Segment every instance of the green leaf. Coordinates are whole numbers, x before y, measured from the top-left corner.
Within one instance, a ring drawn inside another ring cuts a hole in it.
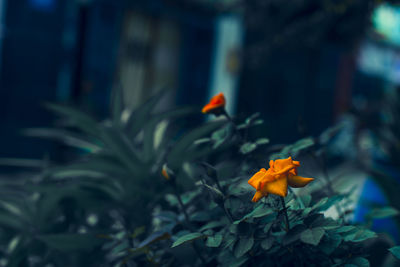
[[[42,169],[45,165],[45,161],[43,160],[32,159],[12,158],[0,158],[0,165],[3,166],[23,167],[24,168],[37,168]]]
[[[217,148],[226,142],[229,138],[233,136],[234,131],[234,127],[233,124],[230,123],[224,127],[223,128],[216,131],[211,135],[211,139],[214,141],[213,148],[215,149]]]
[[[173,169],[177,168],[183,162],[188,160],[187,153],[188,148],[193,145],[196,140],[205,136],[209,134],[216,129],[220,127],[226,123],[226,121],[216,121],[204,124],[192,130],[181,138],[173,147],[170,152],[168,156],[171,167]],[[192,156],[189,158],[193,158],[193,154]]]
[[[327,129],[322,133],[321,134],[319,138],[320,142],[320,143],[325,144],[329,142],[334,136],[336,136],[343,127],[344,125],[343,123],[339,123],[339,124]]]
[[[337,204],[345,198],[345,195],[343,195],[339,194],[329,198],[328,199],[325,203],[321,205],[317,208],[314,209],[317,211],[324,211],[332,207],[332,206]]]
[[[234,254],[236,258],[239,258],[249,251],[253,246],[254,242],[254,238],[252,237],[248,237],[250,238],[241,238],[234,248]]]
[[[7,253],[11,253],[16,249],[18,245],[21,241],[21,237],[22,236],[18,235],[16,236],[10,240],[10,241],[7,247]]]
[[[161,219],[162,221],[169,222],[176,222],[178,220],[177,215],[175,212],[169,211],[162,211],[160,212],[155,214],[154,217]]]
[[[325,198],[320,199],[316,204],[312,206],[312,210],[315,210],[319,208],[325,204],[327,203],[328,199],[328,197],[323,197]]]
[[[106,175],[120,178],[129,177],[130,175],[126,168],[123,167],[123,165],[113,158],[109,157],[105,157],[98,154],[92,155],[88,158],[83,161],[77,162],[71,164],[65,165],[58,167],[48,168],[45,172],[46,175],[53,176],[60,176],[58,173],[68,171],[76,171],[77,174],[80,171],[87,171],[96,173],[100,174],[97,176],[102,176]],[[62,176],[66,175],[61,175]]]
[[[172,246],[172,248],[173,248],[180,245],[185,243],[191,241],[202,238],[207,237],[204,234],[200,233],[192,233],[182,236],[175,241]]]
[[[324,235],[325,231],[322,227],[316,227],[318,228],[308,229],[301,233],[300,237],[301,241],[307,244],[310,244],[315,246],[318,245]]]
[[[229,257],[226,261],[221,261],[223,262],[222,266],[225,267],[233,267],[248,266],[246,265],[245,265],[248,260],[248,257],[242,257],[237,259],[237,258],[230,256]]]
[[[94,136],[98,136],[98,122],[85,112],[69,106],[56,104],[46,104],[46,107],[62,116],[66,118],[72,122],[72,126],[74,126],[89,134],[90,135]]]
[[[310,207],[305,208],[302,212],[302,215],[305,216],[309,215],[309,214],[312,210],[312,208]]]
[[[265,233],[267,233],[271,228],[274,223],[273,222],[269,222],[271,223],[268,223],[264,226],[263,231]]]
[[[325,238],[323,238],[321,243],[318,246],[319,249],[326,254],[329,255],[333,252],[334,252],[336,248],[338,248],[342,241],[342,237],[338,234],[331,234]]]
[[[319,216],[314,219],[311,223],[308,223],[310,226],[310,228],[321,227],[322,227],[326,230],[329,230],[337,228],[340,226],[337,221],[336,221],[331,218],[325,218],[323,214],[317,214],[321,216]],[[314,216],[311,216],[306,219],[307,223],[308,222],[308,219]]]
[[[105,177],[107,174],[103,172],[94,170],[82,169],[72,169],[68,167],[63,168],[65,169],[58,168],[60,169],[54,170],[50,173],[49,173],[53,178],[58,179],[68,179],[80,177],[92,178],[96,178]]]
[[[312,197],[310,196],[312,195],[307,195],[309,194],[300,196],[299,197],[306,208],[307,207],[310,205]]]
[[[307,229],[305,225],[301,224],[298,224],[288,231],[284,237],[283,236],[282,244],[285,246],[290,244],[298,240],[305,230]]]
[[[143,169],[143,158],[141,158],[138,152],[133,145],[132,141],[125,135],[125,133],[114,128],[102,128],[101,134],[101,139],[104,143],[107,148],[118,158],[120,162],[126,166],[132,173],[136,174]]]
[[[229,235],[225,235],[225,237],[223,238],[224,246],[222,247],[226,248],[230,248],[229,249],[231,252],[236,241],[236,237],[235,235],[227,234]]]
[[[118,83],[118,85],[111,90],[111,95],[110,100],[111,98],[110,108],[110,112],[112,116],[113,121],[115,124],[119,124],[121,122],[123,110],[124,110],[124,101],[123,89],[120,83]]]
[[[288,145],[284,147],[283,148],[280,152],[272,154],[270,157],[270,159],[286,158],[286,157],[290,156],[294,156],[299,153],[303,150],[308,148],[314,145],[315,141],[311,138],[304,138],[291,145]]]
[[[366,259],[361,257],[357,257],[352,259],[351,259],[350,263],[356,265],[354,266],[363,267],[369,267],[370,265],[369,261]]]
[[[219,178],[218,177],[217,171],[215,167],[205,162],[202,162],[200,163],[201,165],[204,169],[207,175],[208,176],[213,179],[215,180]]]
[[[70,131],[48,128],[30,128],[22,131],[23,135],[31,137],[43,138],[51,140],[55,140],[63,143],[69,146],[81,149],[92,153],[97,152],[102,150],[102,146],[97,135],[97,140],[90,139],[82,134],[73,133]],[[98,133],[96,129],[96,134]]]
[[[260,115],[260,113],[256,113],[254,114],[253,114],[246,119],[245,122],[237,126],[237,129],[245,129],[253,126],[258,125],[263,123],[263,120],[259,119],[257,119]]]
[[[210,217],[210,213],[207,213],[209,212],[202,210],[204,211],[199,211],[194,213],[190,215],[190,220],[198,222],[205,222],[211,220],[209,219],[213,219]]]
[[[121,242],[117,243],[119,245],[117,245],[111,249],[110,254],[113,255],[126,255],[129,247],[130,246],[128,242],[128,240],[122,240]]]
[[[132,238],[136,238],[140,235],[144,233],[146,228],[144,227],[146,226],[140,226],[142,227],[138,227],[134,229],[134,231],[130,237]]]
[[[308,216],[304,219],[304,223],[310,227],[311,228],[313,228],[312,225],[319,221],[324,220],[324,215],[320,213],[314,213]]]
[[[270,142],[268,138],[262,138],[258,139],[255,141],[256,145],[264,145],[269,143]]]
[[[367,229],[361,229],[344,237],[345,242],[346,241],[357,242],[361,242],[371,238],[375,238],[377,236],[376,233]]]
[[[210,222],[203,226],[199,229],[200,232],[210,229],[217,228],[215,227],[220,227],[227,224],[225,223],[227,222],[219,221],[213,221],[211,222]]]
[[[245,122],[246,124],[250,124],[257,119],[260,115],[260,114],[261,113],[257,112],[251,115],[247,118],[246,118]]]
[[[274,211],[266,206],[261,204],[261,205],[258,206],[252,211],[246,215],[241,219],[234,222],[234,224],[238,224],[243,221],[250,218],[256,218],[263,217],[270,214],[274,213]]]
[[[163,113],[153,115],[144,124],[143,131],[144,129],[143,148],[143,155],[146,162],[156,155],[153,155],[157,152],[155,147],[157,137],[160,140],[161,136],[160,135],[156,136],[156,132],[157,128],[164,119],[170,121],[177,118],[186,116],[190,114],[194,113],[195,109],[192,107],[182,107],[184,108],[179,108],[162,112]],[[159,143],[162,141],[157,141]]]
[[[272,237],[267,237],[266,239],[261,242],[261,247],[265,250],[269,250],[272,246],[274,243],[275,239]]]
[[[206,246],[211,247],[219,247],[222,241],[222,235],[218,234],[214,236],[209,236],[207,237]]]
[[[381,208],[376,208],[372,209],[372,211],[366,215],[366,217],[375,218],[375,219],[379,219],[396,216],[397,214],[398,216],[399,212],[397,209],[390,207],[383,207]]]
[[[339,233],[343,233],[352,231],[356,229],[356,227],[354,226],[349,225],[347,226],[343,226],[338,228],[334,230],[334,232]]]
[[[315,143],[313,139],[311,138],[305,138],[298,141],[294,144],[293,145],[291,150],[293,151],[291,152],[298,152],[307,148],[311,147]]]
[[[23,213],[20,207],[19,208],[16,204],[0,200],[0,206],[9,212],[19,217],[22,217]]]
[[[167,201],[169,205],[174,206],[178,206],[179,204],[178,200],[175,195],[171,194],[166,194],[165,196],[165,200]]]
[[[398,259],[400,260],[400,246],[396,246],[389,249],[389,250],[393,255],[394,256]]]
[[[196,145],[204,144],[205,143],[209,143],[212,139],[207,137],[206,138],[202,138],[195,140],[193,144]]]
[[[36,238],[43,242],[50,247],[64,252],[77,251],[83,250],[88,251],[104,243],[106,241],[103,239],[101,239],[92,234],[50,234],[46,235],[40,235]]]
[[[168,232],[162,231],[158,231],[153,233],[139,244],[138,247],[144,247],[162,240],[170,239],[171,237],[171,236]]]
[[[200,184],[202,185],[208,189],[214,197],[223,199],[224,198],[224,194],[218,189],[214,187],[204,183]]]
[[[244,143],[240,148],[240,153],[245,154],[247,154],[253,151],[257,148],[257,144],[248,142],[246,143]]]
[[[147,101],[141,105],[132,112],[130,114],[125,124],[125,128],[128,132],[129,136],[133,137],[137,135],[144,127],[144,126],[148,121],[151,116],[151,113],[154,109],[157,104],[162,98],[165,94],[166,92],[167,91],[162,89],[153,96]]]

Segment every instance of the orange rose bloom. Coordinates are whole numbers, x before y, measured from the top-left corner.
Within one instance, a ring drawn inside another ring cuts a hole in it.
[[[203,107],[202,112],[203,113],[212,113],[216,114],[220,113],[225,106],[226,103],[225,98],[223,93],[220,93],[211,98],[210,102]]]
[[[288,185],[295,188],[303,187],[315,179],[313,178],[308,178],[297,176],[297,169],[300,165],[300,161],[293,161],[291,157],[285,159],[272,160],[269,162],[270,168],[267,170],[263,168],[249,179],[248,183],[252,186],[257,190],[252,200],[254,202],[259,201],[262,197],[266,197],[269,193],[272,194],[278,195],[283,197],[287,196],[287,189]]]

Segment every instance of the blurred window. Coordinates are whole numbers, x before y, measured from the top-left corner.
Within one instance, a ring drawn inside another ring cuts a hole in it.
[[[178,66],[180,39],[180,32],[177,24],[169,20],[162,18],[156,18],[132,11],[127,13],[124,19],[118,67],[118,78],[125,91],[125,104],[133,109],[158,90],[166,86],[172,88],[177,87],[178,71]]]

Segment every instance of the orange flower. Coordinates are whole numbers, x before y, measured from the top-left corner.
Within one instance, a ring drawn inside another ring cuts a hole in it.
[[[162,169],[162,173],[161,171],[162,177],[163,175],[165,179],[169,180],[170,178],[166,170],[167,169]]]
[[[161,173],[163,177],[167,180],[169,180],[172,178],[170,177],[174,175],[172,171],[172,170],[169,169],[166,164],[163,164]]]
[[[222,112],[224,108],[226,103],[225,98],[223,93],[220,93],[211,98],[210,102],[203,107],[202,112],[203,113],[210,113],[218,115],[218,114]]]
[[[302,177],[297,175],[297,169],[300,165],[300,161],[293,161],[291,157],[290,157],[286,159],[271,160],[269,163],[270,167],[268,170],[263,168],[249,179],[248,183],[252,186],[257,190],[252,200],[254,202],[259,201],[262,197],[266,197],[269,193],[277,195],[284,197],[287,195],[287,189],[288,185],[295,188],[303,187],[315,179]]]

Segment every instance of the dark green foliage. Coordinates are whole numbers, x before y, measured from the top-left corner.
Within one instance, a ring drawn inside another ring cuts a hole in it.
[[[400,246],[395,246],[397,247],[393,247],[388,250],[398,259],[400,259]]]
[[[323,266],[367,266],[370,253],[365,246],[365,241],[371,242],[377,235],[362,225],[352,225],[346,221],[343,209],[351,193],[339,194],[330,188],[330,181],[323,183],[329,190],[310,189],[307,193],[290,191],[283,201],[278,196],[270,195],[256,203],[250,202],[255,190],[247,184],[249,178],[272,158],[300,157],[308,153],[318,158],[318,152],[336,132],[327,130],[324,141],[308,137],[269,153],[269,139],[248,136],[248,128],[262,124],[256,113],[239,124],[229,118],[206,123],[180,133],[181,128],[159,127],[166,121],[170,122],[189,115],[194,110],[187,108],[155,113],[154,106],[162,95],[156,96],[126,117],[122,116],[121,100],[117,93],[114,97],[111,119],[101,122],[71,107],[52,105],[48,106],[63,118],[63,129],[30,129],[25,132],[32,136],[56,139],[80,150],[75,159],[65,165],[55,165],[49,162],[34,165],[41,168],[39,172],[19,179],[3,180],[0,185],[0,226],[0,256],[8,259],[7,266],[44,266],[49,263],[58,266],[145,266],[149,265],[178,266],[189,264],[193,266],[311,266],[315,264]],[[368,217],[379,218],[398,215],[394,208],[385,207],[372,210]],[[327,217],[324,212],[335,207],[340,215],[337,219]],[[168,170],[169,180],[161,175],[162,165]],[[32,168],[32,161],[16,161],[15,165],[27,162]],[[33,257],[37,263],[29,263]],[[9,158],[2,163],[12,162]]]
[[[8,231],[0,232],[0,257],[9,259],[7,266],[27,266],[28,258],[35,257],[38,266],[44,266],[49,263],[59,266],[99,266],[107,262],[117,265],[124,261],[145,255],[149,259],[154,256],[147,252],[152,244],[169,238],[169,234],[163,232],[144,240],[133,230],[150,224],[153,209],[160,204],[165,206],[164,197],[172,189],[165,186],[165,181],[160,174],[161,165],[166,162],[180,166],[187,160],[196,160],[212,152],[212,147],[199,150],[193,149],[193,141],[206,136],[226,123],[225,121],[208,123],[191,130],[181,136],[176,134],[182,129],[172,127],[172,122],[189,116],[196,111],[192,108],[184,108],[155,112],[155,106],[164,94],[157,95],[132,112],[127,112],[121,104],[121,96],[114,96],[110,120],[101,121],[73,107],[51,104],[45,106],[60,116],[62,128],[47,129],[41,128],[24,130],[25,135],[60,141],[76,150],[76,157],[65,165],[55,165],[50,162],[14,159],[3,159],[1,163],[7,165],[34,167],[39,168],[40,172],[18,179],[2,180],[0,202],[0,227]],[[153,231],[149,226],[146,231]]]
[[[175,247],[185,243],[191,241],[201,238],[203,238],[206,236],[200,233],[191,233],[180,237],[173,243],[172,247]]]
[[[231,144],[219,152],[226,156],[221,158],[223,162],[212,165],[204,162],[191,166],[197,180],[197,188],[182,195],[184,207],[175,201],[176,197],[168,196],[171,211],[180,212],[182,215],[174,215],[174,221],[162,215],[166,211],[160,211],[154,216],[159,219],[156,228],[171,234],[171,241],[160,248],[156,245],[153,249],[159,253],[158,263],[181,261],[174,257],[181,249],[186,251],[188,243],[194,247],[190,258],[199,258],[193,265],[215,264],[222,266],[250,266],[257,264],[276,266],[310,266],[317,263],[324,265],[345,265],[368,266],[368,260],[364,258],[369,254],[363,247],[363,242],[376,237],[375,233],[361,226],[346,224],[343,219],[333,220],[322,213],[335,206],[349,196],[338,194],[314,199],[309,195],[296,196],[293,192],[284,199],[287,209],[283,209],[278,198],[272,195],[255,204],[250,201],[254,190],[247,184],[247,180],[252,176],[248,174],[248,167],[259,153],[254,148],[243,151],[243,147],[257,143],[245,139],[242,130],[248,126],[245,122],[230,135],[212,134],[212,138],[203,140],[199,143],[218,149],[224,145]],[[281,158],[306,152],[316,144],[310,137],[285,147],[279,154]],[[233,177],[229,174],[224,175],[221,167],[225,161],[234,161],[236,172]],[[284,214],[286,210],[289,220],[289,229],[285,224]],[[266,139],[261,139],[261,144],[267,143]],[[175,252],[169,254],[170,248]],[[235,149],[237,154],[231,154]],[[221,138],[223,142],[218,143]],[[239,147],[239,151],[234,148]]]

